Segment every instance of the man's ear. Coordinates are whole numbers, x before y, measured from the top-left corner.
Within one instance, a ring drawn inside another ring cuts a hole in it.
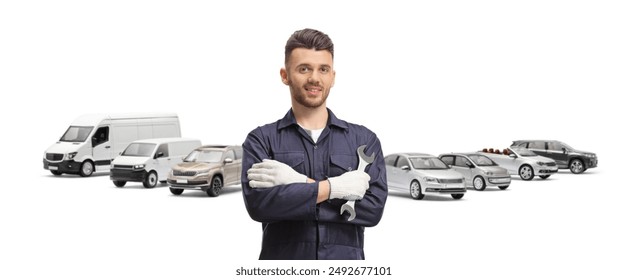
[[[289,83],[287,72],[285,68],[281,68],[280,70],[280,74],[282,81],[285,85],[288,85]]]
[[[332,76],[333,74],[332,78],[332,82],[330,88],[334,86],[335,82],[336,71],[334,70],[333,69]]]

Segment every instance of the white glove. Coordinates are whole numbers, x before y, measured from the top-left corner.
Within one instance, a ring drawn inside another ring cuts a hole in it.
[[[253,188],[265,188],[294,183],[307,183],[307,176],[299,173],[284,163],[275,160],[265,159],[260,163],[253,164],[251,168],[247,172],[247,177],[249,180],[249,186]]]
[[[328,178],[330,186],[330,199],[339,198],[337,199],[354,200],[358,200],[362,199],[366,191],[369,187],[369,183],[370,177],[367,173],[357,170],[353,170],[345,173],[339,176],[335,177]]]

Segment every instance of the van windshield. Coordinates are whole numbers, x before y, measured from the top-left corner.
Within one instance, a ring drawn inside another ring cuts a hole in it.
[[[203,150],[193,150],[184,160],[184,162],[197,162],[216,163],[220,162],[222,157],[223,152],[221,151]]]
[[[124,151],[121,155],[128,156],[147,157],[151,157],[154,150],[156,146],[156,144],[144,143],[131,143]]]
[[[61,136],[60,141],[69,142],[85,142],[88,137],[90,134],[93,128],[92,126],[70,126],[66,131],[62,137]]]

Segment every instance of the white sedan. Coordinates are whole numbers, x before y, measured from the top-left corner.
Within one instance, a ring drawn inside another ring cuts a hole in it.
[[[463,175],[451,169],[442,161],[433,155],[417,153],[400,153],[398,154],[391,154],[385,157],[388,187],[391,189],[403,191],[409,191],[412,197],[419,200],[424,198],[425,193],[432,193],[449,194],[455,199],[461,199],[466,191]]]

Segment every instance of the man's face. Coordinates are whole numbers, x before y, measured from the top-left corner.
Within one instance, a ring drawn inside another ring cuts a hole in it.
[[[302,106],[309,108],[316,108],[321,106],[325,106],[331,87],[333,87],[335,79],[335,72],[333,69],[333,61],[331,53],[325,50],[317,51],[313,49],[297,48],[291,52],[285,68],[280,71],[283,82],[290,87],[292,99]]]

